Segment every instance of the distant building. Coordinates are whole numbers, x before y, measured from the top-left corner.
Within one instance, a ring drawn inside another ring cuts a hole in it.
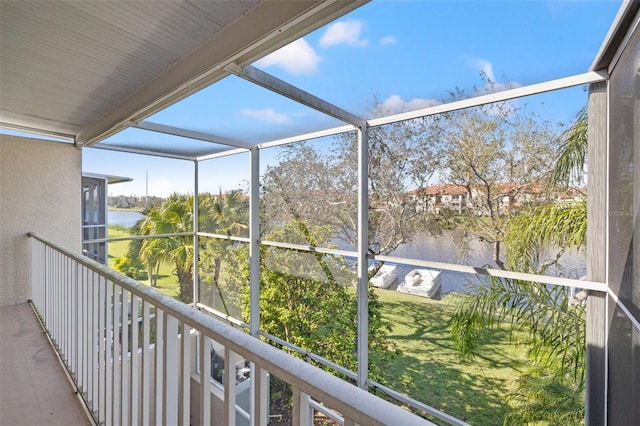
[[[460,213],[467,207],[469,199],[469,194],[467,188],[461,185],[447,184],[431,185],[425,188],[421,188],[408,192],[409,200],[415,203],[415,208],[417,212],[426,212],[434,214],[440,214],[442,208],[450,209]]]
[[[488,213],[485,191],[479,187],[468,188],[462,185],[450,184],[439,184],[417,189],[405,193],[410,203],[414,203],[416,212],[426,212],[431,214],[440,215],[445,208],[460,214],[464,212],[479,215]],[[505,183],[497,183],[491,186],[491,199],[493,203],[497,203],[497,211],[506,212],[511,209],[539,205],[548,202],[566,202],[575,201],[583,197],[583,192],[574,188],[569,188],[562,190],[548,191],[547,187],[540,183],[526,183],[509,182]]]

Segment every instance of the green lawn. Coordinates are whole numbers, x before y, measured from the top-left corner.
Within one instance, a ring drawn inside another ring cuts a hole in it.
[[[162,263],[160,267],[159,277],[156,289],[169,296],[176,297],[178,290],[178,286],[177,277],[172,274],[173,266],[167,263]],[[118,241],[108,243],[108,266],[113,269],[115,261],[117,258],[127,253],[128,249],[129,241]],[[108,237],[112,238],[119,237],[125,237],[131,235],[126,228],[110,226],[108,229]],[[141,283],[148,285],[148,279],[140,280]]]
[[[113,269],[113,265],[116,258],[126,254],[128,247],[129,242],[127,241],[108,242],[108,266]],[[108,237],[113,238],[130,236],[131,235],[126,229],[121,227],[109,226],[108,229]]]
[[[428,405],[473,424],[484,425],[503,425],[502,420],[507,408],[504,404],[506,394],[515,388],[519,375],[518,368],[526,359],[526,351],[524,347],[511,344],[508,330],[499,330],[484,334],[478,356],[472,359],[461,359],[452,344],[447,323],[455,309],[454,300],[460,296],[448,295],[441,302],[388,290],[375,290],[383,304],[383,317],[393,323],[393,330],[389,338],[404,352],[386,372],[386,379],[390,387]]]

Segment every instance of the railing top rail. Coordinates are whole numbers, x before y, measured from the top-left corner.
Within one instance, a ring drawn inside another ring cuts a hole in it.
[[[608,76],[605,71],[590,71],[585,73],[575,75],[525,86],[516,87],[509,89],[477,96],[406,112],[368,120],[367,122],[369,126],[379,126],[396,122],[434,115],[470,108],[497,102],[501,102],[519,98],[543,93],[607,80]]]
[[[99,238],[81,241],[84,244],[121,241],[140,240],[159,238],[168,238],[186,236],[193,236],[195,232],[180,232],[182,233],[160,234],[138,235],[133,235],[122,237],[113,237]]]
[[[117,272],[111,270],[104,265],[78,254],[34,233],[28,233],[29,237],[38,240],[146,301],[232,350],[317,400],[323,402],[359,424],[371,424],[431,425],[432,423],[348,383],[322,370],[317,368],[223,322],[178,301]]]

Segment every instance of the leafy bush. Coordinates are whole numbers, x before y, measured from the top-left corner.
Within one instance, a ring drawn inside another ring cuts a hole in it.
[[[136,280],[143,280],[147,278],[147,276],[144,265],[139,259],[132,259],[128,253],[117,258],[114,265],[114,268],[125,275]]]

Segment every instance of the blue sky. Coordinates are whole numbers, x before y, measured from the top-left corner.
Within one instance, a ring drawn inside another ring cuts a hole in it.
[[[262,59],[253,65],[355,114],[367,116],[375,99],[397,112],[447,101],[449,92],[457,88],[470,94],[476,87],[480,92],[488,90],[481,74],[495,81],[495,89],[526,85],[586,72],[593,61],[621,3],[613,0],[597,1],[566,0],[561,1],[375,1]],[[256,87],[236,77],[230,77],[149,118],[152,121],[253,142],[263,142],[342,124],[300,105]],[[122,154],[103,150],[83,149],[83,170],[132,177],[133,182],[110,187],[110,194],[144,195],[145,189],[145,171],[149,173],[149,195],[165,196],[172,191],[192,192],[193,166],[191,162]],[[244,154],[236,158],[228,157],[200,164],[200,191],[214,191],[242,188],[248,177],[248,156]],[[582,87],[519,101],[553,122],[568,122],[586,102],[586,94]],[[153,142],[155,135],[129,131],[113,136],[113,141]],[[272,149],[262,155],[265,165],[276,160]]]

